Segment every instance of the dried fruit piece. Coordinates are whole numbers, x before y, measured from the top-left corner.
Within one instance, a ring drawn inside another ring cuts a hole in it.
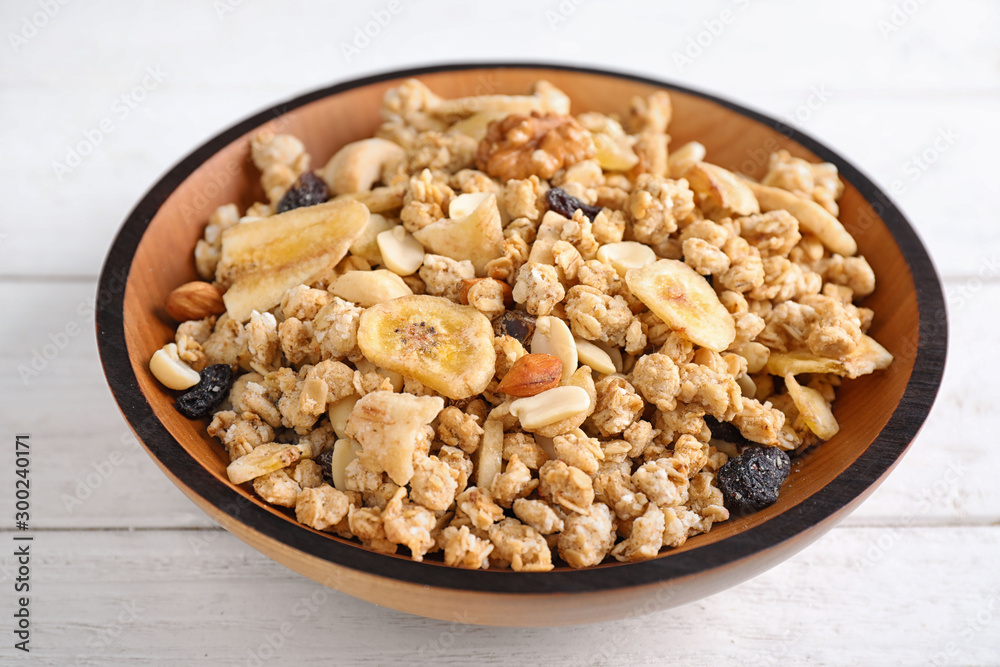
[[[260,220],[243,223],[229,228],[222,234],[222,250],[217,275],[232,280],[232,284],[223,297],[229,316],[240,323],[248,320],[253,310],[264,312],[277,305],[288,290],[300,284],[309,284],[343,258],[350,246],[363,230],[368,220],[368,209],[360,203],[346,201],[326,203],[293,210]]]
[[[277,213],[281,213],[298,208],[311,206],[325,202],[329,199],[330,193],[327,184],[313,172],[304,172],[282,198],[277,207]]]
[[[830,408],[820,392],[810,387],[802,386],[798,383],[793,375],[789,374],[784,377],[786,388],[807,427],[822,440],[830,440],[839,430],[839,425]]]
[[[518,311],[507,311],[494,322],[494,328],[497,335],[502,336],[506,335],[516,339],[526,348],[531,342],[535,328],[536,318],[529,314]]]
[[[175,403],[175,407],[181,414],[190,419],[197,419],[209,416],[215,408],[227,397],[233,381],[233,370],[228,364],[213,364],[201,370],[199,383],[180,396]]]
[[[705,415],[704,420],[710,431],[713,439],[721,440],[742,447],[754,446],[755,444],[743,436],[738,427],[730,422],[720,421],[710,415]]]
[[[893,359],[893,355],[874,339],[867,335],[863,335],[856,351],[851,356],[844,360],[843,365],[848,378],[853,378],[888,368]]]
[[[301,453],[298,447],[288,444],[268,443],[257,446],[249,453],[233,461],[227,468],[227,474],[231,482],[235,484],[241,484],[256,478],[288,467],[301,458]]]
[[[471,261],[478,275],[484,274],[487,263],[503,255],[503,234],[501,218],[495,194],[490,193],[469,213],[463,217],[442,219],[425,226],[415,232],[413,237],[431,253],[448,257],[460,261],[467,260]]]
[[[534,333],[531,339],[531,353],[554,355],[562,361],[562,379],[566,380],[576,371],[578,364],[578,352],[574,337],[566,323],[559,318],[552,316],[543,316],[536,319]]]
[[[780,487],[789,474],[791,465],[788,455],[783,451],[775,447],[755,447],[746,448],[739,456],[729,459],[718,472],[717,481],[724,498],[725,505],[731,512],[743,514],[755,512],[774,504],[778,498]]]
[[[572,218],[574,213],[578,209],[582,211],[592,222],[601,211],[601,207],[586,204],[577,198],[569,194],[564,190],[557,187],[552,187],[546,193],[546,199],[549,209],[568,218]]]
[[[396,274],[383,268],[372,271],[350,271],[338,277],[328,289],[333,295],[367,308],[376,304],[404,296],[412,295],[412,289]]]
[[[532,353],[524,355],[515,361],[497,387],[497,391],[516,397],[526,397],[535,395],[558,386],[562,376],[562,361],[553,355]]]
[[[534,396],[513,401],[510,405],[510,413],[518,419],[523,429],[529,431],[555,423],[572,416],[585,412],[590,406],[590,397],[584,388],[571,385],[566,385],[547,390]]]
[[[636,269],[629,270],[626,275],[626,282],[631,292],[672,329],[686,339],[711,350],[721,352],[727,349],[735,339],[736,332],[733,318],[722,304],[713,288],[704,278],[683,262],[676,260],[663,259]]]
[[[833,373],[841,375],[845,374],[844,365],[836,360],[817,356],[810,353],[793,351],[785,353],[771,352],[768,357],[765,366],[768,373],[774,375],[783,377],[790,374],[794,375],[810,373]]]
[[[220,290],[213,284],[202,281],[193,281],[181,285],[173,290],[166,299],[165,308],[168,315],[178,322],[202,319],[211,315],[218,315],[226,311]]]
[[[493,377],[495,360],[492,325],[486,317],[471,307],[458,305],[443,297],[420,295],[403,297],[369,307],[361,316],[357,338],[362,353],[377,366],[414,378],[443,395],[453,399],[467,398],[483,391]]]
[[[760,207],[754,193],[745,181],[726,169],[712,164],[698,161],[688,166],[684,173],[699,205],[706,213],[729,217],[744,216],[760,212]]]

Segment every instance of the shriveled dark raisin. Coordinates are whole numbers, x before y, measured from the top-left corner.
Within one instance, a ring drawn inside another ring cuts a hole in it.
[[[285,194],[278,204],[277,212],[281,213],[298,208],[310,206],[326,202],[329,198],[329,191],[325,181],[312,172],[304,172],[295,183]]]
[[[546,199],[550,210],[552,210],[568,218],[572,218],[573,214],[577,209],[581,210],[586,217],[593,221],[602,209],[598,206],[594,206],[586,204],[577,198],[568,194],[566,191],[560,188],[551,188],[546,193]]]
[[[733,514],[749,514],[765,508],[775,503],[778,498],[780,487],[789,474],[791,465],[788,455],[783,451],[774,447],[753,446],[746,449],[738,456],[727,461],[718,472],[717,481],[724,498],[725,505]]]
[[[333,485],[332,470],[333,450],[331,449],[320,454],[316,459],[321,467],[323,479],[328,483]]]
[[[528,314],[517,311],[507,311],[499,318],[494,323],[495,332],[499,336],[507,335],[517,339],[526,349],[530,343],[535,327],[535,317]]]
[[[200,374],[201,378],[197,385],[188,390],[177,399],[175,407],[181,414],[190,419],[196,419],[209,416],[212,412],[227,396],[233,381],[233,372],[229,364],[214,364],[203,369]]]
[[[737,427],[730,422],[722,422],[709,415],[705,415],[704,420],[710,431],[713,439],[721,440],[727,442],[732,443],[740,447],[751,446],[755,444],[743,436]]]

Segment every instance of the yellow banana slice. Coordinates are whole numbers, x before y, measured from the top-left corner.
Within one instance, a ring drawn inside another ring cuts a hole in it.
[[[378,366],[414,378],[448,398],[463,399],[480,393],[487,387],[495,372],[492,325],[486,317],[472,307],[458,305],[446,298],[424,295],[402,297],[372,306],[361,315],[358,333],[358,344],[364,356]]]
[[[795,379],[793,375],[789,374],[784,377],[788,392],[807,427],[822,440],[830,440],[839,430],[839,425],[829,406],[821,394],[816,390],[809,387],[801,386]]]
[[[672,329],[680,335],[696,344],[718,352],[724,351],[734,342],[736,330],[733,319],[707,280],[682,261],[663,259],[638,268],[629,269],[626,274],[626,283],[631,292]]]
[[[227,229],[222,236],[222,248],[218,275],[230,277],[232,284],[222,297],[230,318],[242,322],[248,320],[253,310],[264,312],[278,304],[287,290],[301,284],[309,284],[342,259],[350,246],[365,228],[369,216],[368,209],[358,202],[340,201],[299,208],[266,218],[236,225]]]

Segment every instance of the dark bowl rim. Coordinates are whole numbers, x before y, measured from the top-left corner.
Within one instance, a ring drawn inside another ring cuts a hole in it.
[[[264,109],[214,136],[181,160],[151,187],[124,221],[110,249],[99,278],[95,322],[100,356],[107,381],[122,413],[151,455],[182,484],[236,521],[295,550],[368,574],[412,584],[446,589],[513,594],[582,593],[662,583],[727,566],[774,547],[823,523],[879,482],[904,453],[927,417],[941,383],[947,344],[947,317],[940,279],[918,235],[891,199],[855,166],[816,139],[773,118],[714,95],[640,75],[596,68],[537,62],[472,62],[434,65],[383,72],[318,89]],[[249,501],[207,471],[173,438],[144,399],[127,353],[123,308],[125,287],[133,258],[146,228],[170,193],[212,155],[252,129],[291,110],[327,96],[387,80],[451,71],[506,68],[555,70],[598,75],[634,81],[703,98],[769,126],[836,166],[843,177],[854,185],[888,227],[906,261],[915,286],[919,313],[919,334],[913,370],[903,396],[883,430],[849,468],[813,495],[768,521],[728,538],[666,557],[619,566],[534,573],[481,570],[472,571],[378,554],[302,528]]]

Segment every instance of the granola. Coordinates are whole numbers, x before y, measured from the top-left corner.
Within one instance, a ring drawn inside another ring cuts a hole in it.
[[[535,571],[651,559],[728,519],[731,505],[718,475],[743,451],[797,454],[838,432],[831,408],[841,379],[884,369],[893,357],[867,334],[875,313],[855,303],[875,290],[875,273],[837,219],[843,186],[833,164],[814,164],[782,150],[773,154],[760,184],[707,161],[704,145],[670,145],[671,103],[666,91],[631,100],[621,117],[591,111],[571,116],[568,96],[544,81],[530,95],[442,99],[417,80],[409,80],[386,92],[375,137],[348,144],[315,173],[303,140],[287,134],[258,134],[249,144],[265,198],[244,210],[231,203],[214,210],[193,252],[202,287],[252,306],[179,322],[172,346],[152,370],[167,385],[189,385],[214,365],[227,365],[237,376],[206,427],[228,454],[230,478],[308,527],[358,541],[374,552],[437,559],[451,567]],[[330,242],[341,249],[308,278],[285,281],[297,265],[295,241],[284,242],[269,274],[266,243],[241,265],[234,238],[250,248],[267,233],[287,239],[318,206],[334,211]],[[304,182],[329,187],[332,203],[301,196]],[[282,285],[265,299],[245,286],[256,270],[262,285]]]

